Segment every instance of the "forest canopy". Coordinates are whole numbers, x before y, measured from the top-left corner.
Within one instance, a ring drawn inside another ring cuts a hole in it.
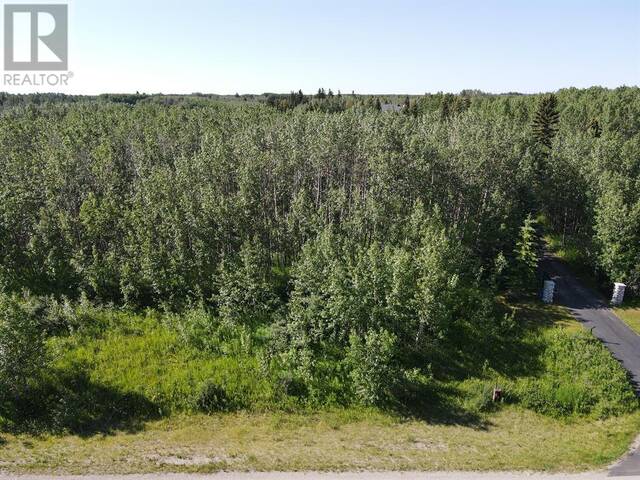
[[[0,128],[0,285],[5,324],[7,346],[26,335],[36,335],[34,358],[42,345],[36,318],[44,317],[47,332],[82,329],[82,316],[65,309],[66,302],[127,309],[138,313],[148,307],[164,312],[172,329],[197,351],[220,355],[229,337],[246,349],[250,338],[263,340],[261,364],[282,376],[273,381],[289,392],[322,403],[352,396],[369,405],[411,394],[412,378],[428,378],[430,365],[472,331],[482,348],[482,339],[514,330],[513,319],[496,299],[501,294],[536,292],[536,263],[541,247],[536,219],[541,217],[552,232],[582,242],[594,267],[605,279],[627,283],[632,293],[640,288],[640,88],[593,89],[568,89],[546,95],[487,95],[471,92],[406,97],[394,111],[382,111],[380,98],[319,92],[314,99],[300,93],[263,102],[224,101],[203,97],[177,101],[140,95],[27,100],[4,96]],[[211,397],[225,403],[215,386],[205,387],[204,409]],[[16,379],[22,375],[18,363],[5,368]],[[31,295],[41,300],[18,301],[17,295]],[[336,388],[336,377],[349,388]]]
[[[471,96],[435,95],[415,98],[400,114],[377,112],[365,98],[330,115],[300,107],[285,111],[260,104],[210,102],[194,105],[125,104],[103,101],[19,106],[5,109],[0,119],[0,285],[9,290],[76,297],[81,293],[104,302],[142,306],[181,302],[188,298],[214,302],[223,269],[238,261],[243,244],[256,246],[259,273],[273,284],[274,267],[282,273],[299,261],[304,245],[315,240],[328,229],[348,241],[350,249],[367,248],[376,242],[390,248],[407,242],[411,219],[441,226],[489,274],[499,253],[511,258],[519,230],[528,214],[544,213],[557,231],[587,239],[594,247],[594,263],[613,280],[639,286],[639,228],[640,96],[638,88],[603,89],[563,90],[552,96]]]

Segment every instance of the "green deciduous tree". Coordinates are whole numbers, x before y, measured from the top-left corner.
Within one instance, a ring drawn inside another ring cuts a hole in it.
[[[516,243],[516,247],[514,251],[514,268],[512,273],[513,283],[516,287],[526,291],[535,288],[536,277],[539,260],[539,253],[540,247],[539,238],[535,227],[536,222],[529,213],[525,219],[520,231],[519,237]]]
[[[45,330],[40,319],[38,310],[42,307],[32,302],[26,302],[16,296],[12,296],[0,293],[0,398],[10,396],[19,396],[25,393],[34,381],[35,377],[41,374],[46,363],[45,336]]]

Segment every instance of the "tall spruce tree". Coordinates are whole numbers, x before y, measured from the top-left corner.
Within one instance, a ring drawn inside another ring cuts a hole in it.
[[[594,138],[598,138],[601,136],[602,132],[602,128],[597,118],[593,118],[589,123],[587,129],[587,130]]]
[[[557,98],[553,93],[542,97],[533,118],[532,127],[535,138],[541,144],[550,149],[557,130],[560,116],[557,105]]]

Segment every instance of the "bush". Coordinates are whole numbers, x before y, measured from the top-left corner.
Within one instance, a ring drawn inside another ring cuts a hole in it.
[[[32,301],[26,301],[15,296],[0,294],[0,387],[3,393],[13,395],[20,395],[34,378],[38,376],[46,364],[45,345],[45,334],[39,318],[40,305]]]
[[[249,355],[253,347],[253,343],[250,329],[244,325],[239,325],[215,316],[204,305],[189,309],[180,315],[174,314],[169,315],[169,322],[173,328],[177,330],[185,343],[199,351],[210,354],[227,355]]]
[[[219,320],[208,311],[204,306],[200,306],[186,310],[183,314],[179,315],[175,314],[168,315],[168,321],[172,327],[176,329],[185,343],[200,351],[209,352],[217,352],[219,348],[218,336]]]
[[[545,372],[543,376],[521,382],[518,388],[517,396],[524,405],[538,412],[557,417],[572,415],[591,415],[602,418],[627,413],[638,407],[638,401],[628,381],[627,375],[621,366],[595,337],[585,332],[573,334],[557,329],[548,333],[548,345],[542,357]]]
[[[363,339],[355,335],[350,336],[350,345],[347,355],[347,362],[351,369],[350,376],[352,380],[355,393],[360,402],[365,405],[377,405],[385,403],[391,399],[394,388],[400,376],[400,372],[395,363],[395,359],[397,352],[397,341],[394,335],[384,330],[378,331],[369,331]]]
[[[229,410],[231,406],[231,402],[224,388],[212,380],[207,380],[200,385],[195,402],[197,410],[207,413],[212,413],[220,411],[225,411]]]
[[[277,383],[280,391],[290,397],[294,397],[300,399],[307,397],[309,393],[308,388],[304,381],[296,376],[289,372],[282,372],[277,379]]]
[[[218,306],[219,315],[224,321],[236,325],[243,325],[259,323],[266,321],[277,306],[277,298],[265,274],[265,253],[257,241],[251,242],[247,241],[243,245],[237,257],[230,260],[225,259],[219,266],[217,279],[218,293],[214,298]]]

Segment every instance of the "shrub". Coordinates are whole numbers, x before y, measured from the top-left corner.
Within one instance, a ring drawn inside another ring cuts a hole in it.
[[[198,410],[206,413],[210,413],[229,410],[232,405],[230,400],[225,390],[222,386],[211,380],[205,380],[200,386],[197,393],[195,405]]]
[[[315,351],[309,347],[291,349],[283,355],[284,365],[280,368],[284,368],[283,372],[276,373],[276,385],[280,388],[278,393],[282,393],[282,387],[286,387],[287,395],[296,396],[309,406],[343,406],[352,402],[351,381],[349,375],[350,366],[344,361],[344,349],[327,344]],[[286,379],[290,375],[291,383]],[[291,370],[292,374],[284,373]]]
[[[45,347],[45,335],[38,314],[40,306],[31,301],[26,301],[15,296],[0,294],[0,387],[5,394],[18,395],[26,389],[28,385],[42,370],[46,364]]]
[[[210,313],[202,304],[197,307],[186,310],[182,315],[172,314],[168,315],[168,320],[172,327],[176,329],[185,343],[192,346],[199,351],[211,352],[215,352],[219,349],[219,344],[217,340],[218,334],[218,329],[220,324],[219,320]]]
[[[215,297],[220,317],[227,322],[238,325],[254,324],[268,320],[269,315],[277,307],[277,298],[265,274],[265,252],[256,240],[253,242],[245,241],[237,257],[229,260],[225,259],[219,266],[217,282],[219,294]]]
[[[397,341],[394,335],[384,330],[378,331],[368,331],[363,340],[354,334],[350,336],[350,345],[347,355],[347,362],[351,368],[350,375],[356,395],[360,402],[365,405],[377,405],[388,402],[392,397],[393,390],[400,376],[400,372],[395,363],[395,359],[397,352]]]
[[[289,372],[282,372],[278,377],[277,381],[279,389],[287,396],[301,399],[308,396],[308,389],[303,380]]]
[[[215,316],[204,305],[189,309],[180,315],[172,314],[168,316],[169,322],[179,333],[185,343],[199,351],[211,354],[234,355],[247,355],[251,353],[253,345],[250,329],[244,325],[238,325]]]
[[[545,372],[541,377],[527,380],[520,383],[517,394],[521,402],[526,406],[541,413],[557,417],[571,415],[592,415],[599,418],[626,413],[637,407],[638,401],[629,384],[626,373],[620,365],[596,338],[585,332],[573,334],[557,329],[548,333],[548,343],[542,357]]]

